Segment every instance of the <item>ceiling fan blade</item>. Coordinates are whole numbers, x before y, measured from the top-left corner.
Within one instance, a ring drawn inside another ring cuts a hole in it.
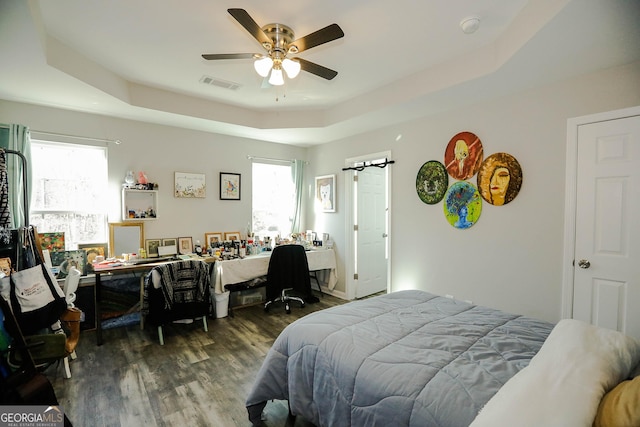
[[[266,43],[270,45],[272,44],[272,40],[268,37],[266,35],[262,29],[244,9],[235,8],[231,8],[227,10],[256,40],[262,44]]]
[[[233,54],[202,54],[202,57],[207,60],[215,60],[236,59],[251,59],[260,57],[262,55],[247,53],[237,53]]]
[[[301,58],[293,58],[299,62],[302,70],[311,73],[328,80],[332,80],[338,73],[338,72]]]
[[[297,47],[297,52],[301,52],[317,46],[343,37],[344,33],[336,23],[330,25],[305,36],[290,43],[290,46],[293,45]]]

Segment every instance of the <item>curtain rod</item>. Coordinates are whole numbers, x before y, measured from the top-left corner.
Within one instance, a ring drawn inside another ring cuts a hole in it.
[[[285,159],[269,158],[256,156],[248,155],[247,154],[247,159],[252,160],[259,160],[276,162],[289,163],[293,161],[298,160],[296,159],[287,160]],[[310,164],[309,163],[308,161],[304,161],[305,166],[306,165]]]
[[[359,166],[341,168],[344,171],[352,170],[361,171],[368,167],[373,167],[384,168],[388,165],[390,164],[394,164],[396,162],[393,160],[388,160],[386,158],[384,162],[376,163],[369,163],[367,164],[366,162]]]
[[[62,137],[79,139],[91,141],[102,142],[108,142],[106,143],[112,142],[116,144],[120,144],[121,142],[119,139],[113,140],[101,138],[89,137],[79,136],[67,134],[58,133],[42,131],[35,130],[31,130],[32,133],[35,133],[48,136],[55,136]]]

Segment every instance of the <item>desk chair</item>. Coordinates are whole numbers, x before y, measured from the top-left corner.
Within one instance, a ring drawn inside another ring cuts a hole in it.
[[[264,308],[267,312],[273,303],[280,302],[284,304],[286,313],[291,313],[290,302],[293,301],[300,303],[301,307],[305,307],[305,298],[317,298],[312,295],[307,257],[304,247],[300,245],[293,244],[287,245],[276,246],[273,251],[270,258],[267,275],[266,293],[267,301]],[[292,296],[286,293],[291,290],[298,296]]]
[[[148,322],[157,327],[160,345],[164,345],[163,328],[167,323],[188,319],[194,320],[202,317],[204,331],[208,332],[207,316],[210,310],[210,276],[207,263],[201,260],[191,259],[166,263],[154,267],[145,277],[143,300],[142,315],[147,317]]]
[[[324,296],[318,276],[318,274],[319,270],[312,270],[314,271],[310,271],[310,279],[316,280],[315,281],[319,292],[322,298]]]
[[[69,363],[70,359],[74,361],[77,357],[75,350],[79,341],[80,331],[80,323],[82,316],[81,310],[75,307],[74,303],[76,299],[76,293],[82,273],[74,267],[71,267],[68,274],[65,279],[64,286],[64,291],[68,309],[61,317],[60,321],[66,330],[67,337],[65,345],[65,349],[68,354],[63,360],[65,372],[65,378],[71,378],[71,375]]]

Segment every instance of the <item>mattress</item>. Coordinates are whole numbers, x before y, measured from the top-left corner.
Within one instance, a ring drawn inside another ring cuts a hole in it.
[[[526,366],[541,347],[554,325],[550,323],[415,290],[407,290],[349,303],[308,315],[290,324],[277,339],[267,355],[246,402],[251,423],[259,424],[262,411],[269,400],[288,400],[293,415],[298,415],[318,426],[438,426],[442,427],[469,426],[480,410],[507,381]]]

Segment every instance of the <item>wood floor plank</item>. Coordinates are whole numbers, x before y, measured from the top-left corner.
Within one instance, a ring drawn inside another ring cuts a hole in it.
[[[326,294],[319,302],[304,307],[292,306],[291,314],[286,314],[283,308],[276,305],[267,313],[258,305],[234,310],[235,318],[208,319],[209,332],[205,332],[201,320],[190,324],[174,324],[164,327],[165,346],[160,346],[156,328],[147,325],[143,331],[137,324],[103,331],[104,345],[95,346],[95,332],[83,331],[77,350],[78,358],[71,363],[72,379],[63,379],[63,365],[54,365],[45,372],[51,380],[61,405],[75,426],[132,427],[136,426],[183,427],[201,426],[232,427],[250,427],[244,402],[269,349],[281,331],[293,321],[311,312],[345,303],[345,301]],[[288,407],[286,402],[275,401],[268,403],[263,416],[265,427],[287,426]],[[294,427],[313,427],[300,417],[296,417]]]

